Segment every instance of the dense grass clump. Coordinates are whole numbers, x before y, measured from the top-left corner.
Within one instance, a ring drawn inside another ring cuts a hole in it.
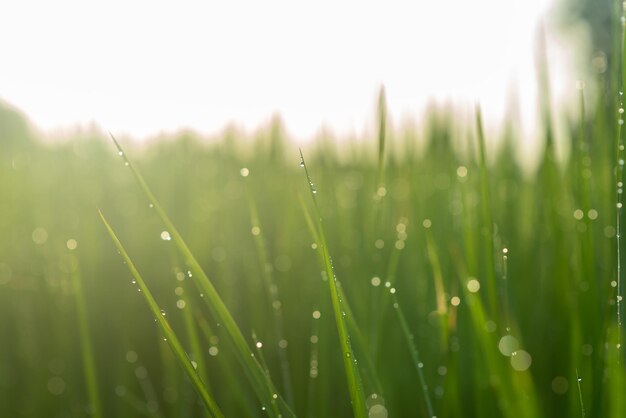
[[[0,108],[0,359],[0,415],[23,417],[139,416],[160,417],[224,416],[375,417],[481,417],[626,416],[624,334],[620,316],[624,250],[621,244],[623,171],[622,95],[617,87],[585,110],[585,89],[580,89],[580,118],[571,123],[560,144],[570,151],[557,159],[549,105],[542,105],[544,134],[539,168],[529,171],[515,158],[515,142],[521,140],[512,128],[490,149],[478,107],[471,125],[456,124],[452,111],[434,111],[422,122],[423,133],[389,131],[381,92],[378,137],[358,142],[319,141],[298,153],[277,122],[250,139],[231,130],[211,142],[186,134],[136,147],[122,139],[123,149],[104,134],[87,132],[54,144],[39,142],[18,117]],[[621,85],[615,70],[604,75],[597,85]]]

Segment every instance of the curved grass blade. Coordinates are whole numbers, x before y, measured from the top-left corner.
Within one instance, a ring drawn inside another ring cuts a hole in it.
[[[150,207],[155,211],[170,234],[173,242],[181,254],[185,263],[193,274],[191,276],[195,284],[206,296],[205,300],[210,311],[223,326],[232,342],[240,362],[246,374],[250,379],[257,396],[263,405],[272,405],[278,400],[284,408],[283,412],[289,416],[295,416],[282,397],[278,393],[273,383],[267,379],[264,372],[247,343],[242,333],[231,314],[208,277],[174,225],[159,203],[140,173],[129,160],[114,136],[110,134],[119,154],[124,160],[126,166],[130,169],[141,189],[150,203]],[[271,409],[267,409],[268,415],[275,416]]]
[[[134,264],[101,211],[98,210],[100,217],[117,249],[122,256],[131,274],[136,281],[142,294],[148,305],[151,312],[174,354],[188,376],[203,402],[213,416],[219,418],[223,417],[221,411],[199,376],[187,354],[183,348],[178,338],[163,315],[161,310]]]
[[[319,238],[320,247],[328,280],[329,288],[333,310],[342,350],[345,370],[354,416],[357,418],[364,418],[368,415],[363,394],[361,379],[354,354],[351,344],[350,336],[345,318],[345,311],[342,305],[343,299],[339,291],[331,259],[329,254],[322,221],[321,214],[316,198],[317,191],[312,183],[301,149],[300,152],[301,162],[300,164],[305,170],[306,177],[309,184],[309,190],[313,200]]]

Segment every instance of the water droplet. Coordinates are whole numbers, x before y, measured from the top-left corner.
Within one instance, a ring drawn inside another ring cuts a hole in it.
[[[123,156],[123,152],[122,151],[118,151],[118,155],[121,156]]]
[[[136,284],[137,282],[134,278],[131,282],[132,284]]]
[[[257,341],[255,345],[256,345],[256,348],[261,349],[263,346],[262,342],[258,341]]]
[[[305,160],[301,159],[299,165],[300,167],[304,167],[305,165],[304,161]]]
[[[317,189],[316,188],[312,188],[311,190],[313,194],[316,194],[317,193]]]
[[[167,340],[167,338],[165,337],[163,337],[163,341],[166,342]]]
[[[154,208],[154,204],[151,203],[147,206],[150,208]]]
[[[166,316],[166,312],[163,310],[160,311],[162,316]]]
[[[350,352],[346,352],[345,355],[348,359],[349,358],[351,357],[351,353]]]
[[[275,392],[272,396],[273,399],[277,399],[278,397],[278,396]]]
[[[425,365],[421,362],[419,362],[418,365],[419,368],[423,368],[424,366]]]
[[[529,353],[523,350],[516,350],[512,355],[510,360],[512,368],[518,371],[524,371],[528,369],[532,363],[532,359]]]
[[[501,338],[498,345],[498,348],[502,355],[509,357],[516,354],[516,350],[518,349],[519,345],[518,340],[514,337],[510,335],[506,335]]]
[[[127,161],[123,164],[127,167],[129,166],[129,162]]]
[[[480,287],[480,282],[477,280],[473,278],[467,281],[467,288],[471,293],[475,293],[479,291]]]
[[[161,239],[166,241],[170,241],[172,239],[170,233],[167,231],[162,231],[160,235]]]
[[[582,380],[581,376],[580,378],[579,376],[577,379],[578,382],[581,382]]]

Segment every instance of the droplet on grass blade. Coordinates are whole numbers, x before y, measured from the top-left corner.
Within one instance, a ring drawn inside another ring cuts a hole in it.
[[[519,371],[523,371],[527,370],[530,366],[532,362],[532,358],[529,353],[523,350],[518,350],[513,352],[510,359],[511,365],[515,370]]]

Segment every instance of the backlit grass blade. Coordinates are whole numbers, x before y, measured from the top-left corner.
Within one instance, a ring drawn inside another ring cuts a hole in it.
[[[130,169],[141,189],[166,228],[192,274],[192,279],[196,285],[205,295],[205,300],[209,309],[222,325],[233,344],[238,358],[251,380],[252,385],[261,403],[268,406],[274,404],[278,399],[282,399],[272,382],[267,380],[262,368],[254,356],[234,319],[210,280],[172,222],[159,203],[140,173],[130,161],[113,135],[110,136],[118,150],[118,154],[124,159],[126,166]],[[290,415],[294,414],[287,408],[284,412]],[[270,416],[274,416],[270,407],[267,411]]]
[[[101,211],[99,211],[99,215],[119,253],[120,253],[144,298],[148,304],[149,308],[164,336],[168,344],[179,362],[190,379],[194,387],[200,396],[207,408],[214,417],[221,418],[223,415],[201,379],[175,333],[162,313],[162,311],[153,296],[134,264]]]
[[[428,415],[428,417],[435,417],[435,415],[429,390],[423,371],[423,364],[420,360],[418,350],[415,343],[413,334],[410,330],[407,320],[400,306],[396,295],[395,288],[391,288],[390,292],[393,304],[394,311],[395,311],[408,347],[409,349],[413,365],[415,367],[418,377],[419,382],[424,398]]]
[[[482,118],[480,106],[476,105],[476,124],[479,147],[480,190],[481,200],[482,228],[482,232],[481,236],[484,248],[485,258],[485,265],[488,308],[490,315],[495,315],[497,310],[497,305],[494,244],[493,239],[493,220],[489,188],[489,177],[486,159],[486,149]]]
[[[430,230],[431,224],[431,220],[427,220],[423,223],[425,230],[426,242],[428,258],[431,265],[433,275],[436,300],[437,312],[440,324],[440,338],[442,350],[446,351],[448,344],[448,312],[441,265],[433,237]]]
[[[378,110],[379,127],[378,136],[378,165],[377,184],[377,188],[384,186],[384,159],[385,155],[386,133],[386,116],[387,110],[386,105],[385,90],[382,86],[379,93]]]
[[[354,343],[353,345],[357,350],[362,359],[361,365],[363,374],[369,379],[369,385],[373,392],[379,396],[384,395],[381,383],[373,361],[368,352],[367,344],[362,332],[355,319],[342,287],[339,284],[337,287],[344,310],[346,314],[345,318]],[[298,194],[299,201],[310,233],[318,247],[321,247],[319,234],[318,234],[311,216],[300,194]],[[324,267],[323,254],[318,251],[320,262]]]
[[[259,265],[261,269],[267,294],[273,313],[273,322],[275,334],[279,342],[285,341],[284,321],[283,316],[282,304],[280,300],[279,291],[276,281],[271,269],[269,268],[270,264],[267,248],[264,238],[264,232],[260,221],[256,204],[250,192],[249,188],[246,188],[250,215],[251,226],[259,260]],[[291,374],[287,352],[287,347],[280,344],[278,353],[280,365],[282,382],[286,402],[293,405],[293,399],[291,378]]]
[[[103,414],[96,374],[96,368],[93,349],[89,331],[89,325],[87,315],[87,310],[85,298],[82,286],[82,277],[78,268],[70,274],[75,293],[75,301],[78,320],[84,374],[86,383],[87,392],[92,412],[93,418],[102,418]]]
[[[316,198],[316,190],[311,179],[301,150],[300,149],[301,165],[304,169],[309,186],[310,193],[313,200],[317,224],[317,229],[319,236],[320,247],[328,280],[329,288],[333,310],[342,350],[345,370],[354,416],[357,418],[364,418],[368,415],[363,394],[360,374],[356,362],[345,318],[345,311],[342,306],[342,299],[338,290],[337,280],[329,253],[322,222],[321,213]]]

